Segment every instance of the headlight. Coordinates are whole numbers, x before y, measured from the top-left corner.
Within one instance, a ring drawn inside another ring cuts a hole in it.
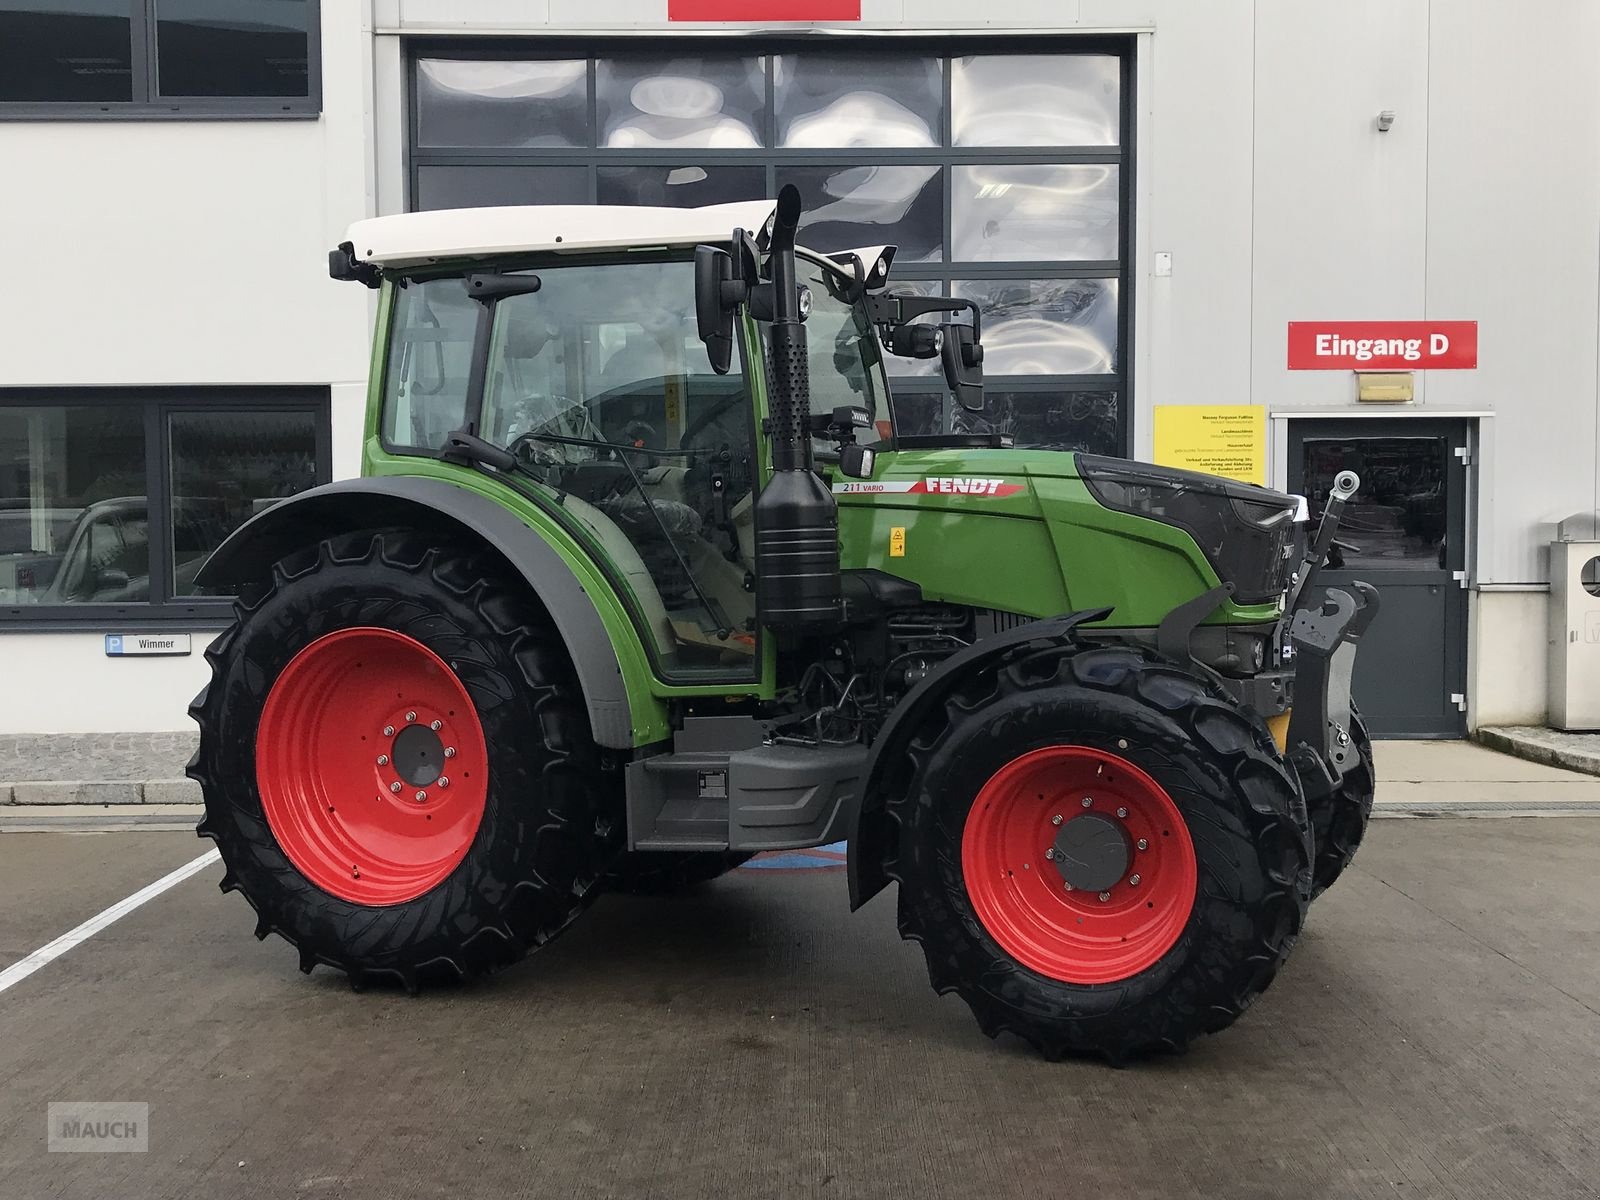
[[[1286,586],[1295,528],[1295,498],[1257,486],[1193,472],[1081,454],[1076,457],[1080,475],[1098,501],[1107,508],[1146,517],[1183,529],[1192,536],[1220,579],[1235,584],[1234,600],[1245,604],[1266,602],[1279,596]]]

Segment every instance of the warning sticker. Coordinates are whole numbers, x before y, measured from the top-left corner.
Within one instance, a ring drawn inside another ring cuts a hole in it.
[[[906,527],[891,527],[890,534],[890,544],[889,553],[890,557],[904,557],[906,546]]]

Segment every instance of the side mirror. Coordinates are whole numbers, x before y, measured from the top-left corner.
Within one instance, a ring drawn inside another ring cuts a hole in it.
[[[973,325],[952,322],[943,324],[944,337],[941,354],[946,382],[963,409],[975,412],[984,409],[983,380],[983,350]]]
[[[727,374],[731,366],[733,343],[735,305],[727,304],[725,286],[734,282],[732,257],[725,251],[706,244],[696,247],[694,266],[695,278],[695,306],[698,336],[705,346],[712,369],[718,376]]]

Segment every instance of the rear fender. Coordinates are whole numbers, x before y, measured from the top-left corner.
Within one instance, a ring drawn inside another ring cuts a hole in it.
[[[890,881],[885,864],[895,851],[898,833],[883,801],[883,788],[905,785],[895,777],[907,746],[923,722],[950,690],[1018,649],[1071,641],[1077,625],[1106,619],[1113,610],[1105,607],[1034,621],[980,641],[947,658],[908,693],[886,721],[872,744],[861,800],[849,824],[847,871],[851,908],[855,911],[883,889]]]
[[[634,745],[634,721],[623,671],[599,610],[572,569],[540,534],[510,511],[473,492],[433,479],[399,476],[345,480],[314,488],[278,503],[241,526],[210,555],[195,580],[203,588],[230,592],[269,578],[272,565],[290,553],[334,535],[362,529],[390,526],[429,532],[446,540],[478,540],[496,552],[520,575],[549,612],[573,662],[583,692],[595,740],[606,748],[629,749]]]

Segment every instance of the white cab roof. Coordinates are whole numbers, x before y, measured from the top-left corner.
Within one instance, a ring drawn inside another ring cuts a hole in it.
[[[443,210],[377,217],[354,223],[347,233],[357,259],[383,267],[419,265],[441,260],[545,251],[567,252],[613,248],[726,243],[734,228],[760,231],[774,211],[775,201],[761,200],[692,208],[575,205],[519,206]]]

